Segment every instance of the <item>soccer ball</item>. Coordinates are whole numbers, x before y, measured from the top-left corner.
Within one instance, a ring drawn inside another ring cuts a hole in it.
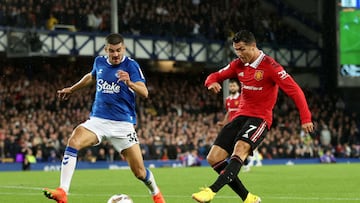
[[[133,201],[128,195],[124,194],[118,194],[111,196],[107,202],[108,203],[133,203]]]

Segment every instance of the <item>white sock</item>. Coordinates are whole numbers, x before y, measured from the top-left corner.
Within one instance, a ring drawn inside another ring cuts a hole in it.
[[[68,193],[73,174],[74,173],[77,161],[77,150],[71,147],[67,146],[65,150],[64,155],[61,166],[61,172],[60,183],[60,187],[67,193]]]
[[[146,186],[147,186],[149,190],[152,195],[156,195],[160,191],[157,185],[156,184],[155,178],[154,177],[151,171],[147,168],[146,169],[146,175],[145,180],[142,180]]]

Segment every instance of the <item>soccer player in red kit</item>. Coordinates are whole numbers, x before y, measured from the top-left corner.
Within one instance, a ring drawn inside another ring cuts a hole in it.
[[[221,188],[227,184],[238,194],[245,203],[260,203],[261,199],[247,190],[238,177],[238,174],[242,166],[244,161],[263,140],[272,123],[272,112],[276,102],[279,88],[287,94],[294,102],[297,107],[300,114],[301,126],[305,133],[311,133],[314,129],[310,112],[303,92],[299,86],[280,64],[257,48],[256,44],[256,40],[253,34],[246,30],[242,30],[233,37],[233,47],[238,58],[230,62],[227,66],[216,72],[210,74],[205,81],[205,85],[211,92],[218,93],[221,91],[221,82],[227,79],[236,77],[242,83],[240,108],[236,113],[236,117],[221,129],[207,157],[208,162],[219,175],[215,182],[208,187],[204,188],[199,192],[192,194],[192,198],[198,202],[210,202]]]
[[[238,110],[240,106],[240,91],[239,93],[240,86],[238,81],[236,80],[238,79],[230,79],[229,82],[229,95],[225,100],[225,107],[226,113],[223,121],[219,121],[218,124],[221,126],[223,126],[232,120],[235,116],[235,114]]]

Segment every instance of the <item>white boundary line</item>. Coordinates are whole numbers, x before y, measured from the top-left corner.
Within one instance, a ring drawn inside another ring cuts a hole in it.
[[[338,201],[342,202],[355,201],[360,201],[360,197],[350,198],[329,197],[319,198],[321,197],[317,197],[285,196],[261,196],[265,199],[284,200],[307,200],[328,201]],[[4,192],[0,190],[0,195],[7,195],[11,196],[12,195],[29,196],[29,195],[33,196],[37,196],[42,193],[38,193],[44,188],[38,187],[17,186],[7,185],[0,185],[0,188],[7,189],[29,190],[36,191],[40,191],[35,193],[31,192],[27,193],[11,192]],[[69,194],[72,196],[102,196],[106,197],[110,195],[108,194],[88,194],[74,193]],[[191,195],[166,195],[167,198],[191,198]],[[218,195],[220,196],[216,196],[216,199],[240,199],[236,196],[230,196]],[[133,195],[129,194],[130,196],[137,197],[148,197],[148,195]]]

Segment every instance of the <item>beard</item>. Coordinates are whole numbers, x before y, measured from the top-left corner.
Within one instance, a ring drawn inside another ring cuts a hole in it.
[[[229,93],[232,94],[236,94],[237,91],[235,90],[230,90]]]

